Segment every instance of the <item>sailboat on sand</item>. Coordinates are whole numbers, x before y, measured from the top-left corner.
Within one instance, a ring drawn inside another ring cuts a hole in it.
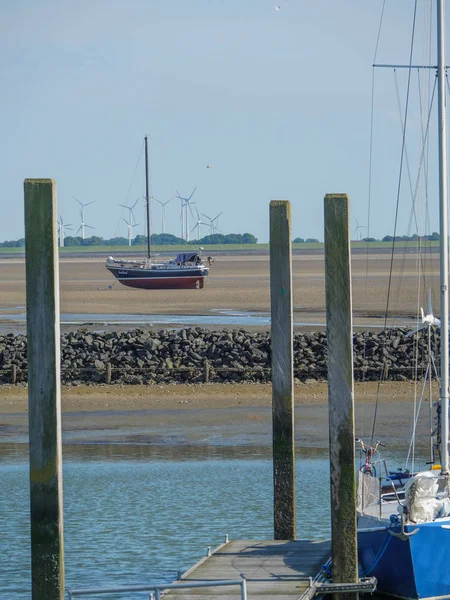
[[[449,378],[448,283],[447,179],[445,85],[444,0],[436,0],[437,10],[437,68],[439,172],[440,262],[440,321],[423,316],[424,326],[440,326],[440,433],[440,464],[427,471],[409,474],[405,479],[402,494],[394,486],[390,494],[383,495],[380,482],[370,462],[359,472],[358,493],[358,549],[360,576],[375,576],[378,582],[377,591],[404,599],[429,599],[450,598],[450,511],[448,443],[449,433],[448,413],[449,407]]]
[[[133,260],[122,258],[108,257],[105,266],[120,283],[129,287],[145,289],[202,289],[209,272],[209,267],[212,261],[209,256],[206,264],[200,254],[194,251],[180,253],[172,260],[155,262],[151,256],[150,233],[150,206],[148,160],[148,139],[145,135],[145,172],[147,217],[146,221],[147,229],[147,257],[143,260]]]

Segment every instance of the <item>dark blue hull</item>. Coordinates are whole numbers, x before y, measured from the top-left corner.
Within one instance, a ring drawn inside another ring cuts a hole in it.
[[[208,269],[200,266],[186,267],[182,267],[178,269],[170,268],[166,269],[157,267],[149,268],[135,268],[123,266],[117,266],[107,265],[106,267],[117,279],[121,284],[131,287],[145,289],[203,289],[206,276],[208,275]]]

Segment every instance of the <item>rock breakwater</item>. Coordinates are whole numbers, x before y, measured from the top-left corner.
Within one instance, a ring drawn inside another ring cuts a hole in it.
[[[104,332],[94,333],[83,330],[63,334],[61,338],[61,379],[64,384],[101,383],[149,384],[215,382],[269,382],[271,378],[271,339],[269,333],[253,333],[240,329],[229,331],[211,331],[198,327],[177,330],[145,331],[138,329],[126,332]],[[420,377],[425,372],[427,360],[427,342],[424,335],[407,337],[408,329],[398,328],[378,333],[358,332],[354,334],[354,367],[356,380],[378,380],[382,374],[386,380],[413,380],[416,367]],[[294,334],[294,376],[298,381],[325,380],[327,376],[327,345],[325,332]],[[0,336],[0,382],[5,383],[21,383],[27,381],[27,336],[8,334]],[[433,352],[438,340],[434,338],[432,346]]]

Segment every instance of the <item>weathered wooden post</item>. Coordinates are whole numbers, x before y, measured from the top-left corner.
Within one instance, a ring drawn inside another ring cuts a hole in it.
[[[27,179],[24,184],[25,200],[25,227],[28,369],[28,394],[29,416],[31,532],[32,584],[32,600],[64,600],[64,562],[61,434],[59,297],[58,251],[56,227],[57,218],[56,185],[52,179]]]
[[[274,539],[279,540],[295,539],[296,535],[294,410],[293,379],[293,334],[292,289],[291,222],[290,201],[271,201],[270,206],[270,271],[271,317],[272,371],[272,402],[273,448],[274,498]]]
[[[110,383],[111,385],[112,371],[112,367],[110,362],[108,362],[107,364],[106,362],[105,379],[105,383],[109,385]]]
[[[325,266],[328,366],[329,426],[331,506],[333,583],[358,583],[356,515],[355,443],[354,426],[354,402],[351,276],[348,199],[346,194],[326,194],[324,202],[325,224]],[[355,598],[354,592],[346,597]]]
[[[205,358],[203,365],[204,363],[204,383],[209,383],[210,371],[210,364],[208,360],[206,359]]]

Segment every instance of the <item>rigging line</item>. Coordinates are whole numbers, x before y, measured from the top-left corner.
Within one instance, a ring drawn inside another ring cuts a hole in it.
[[[133,173],[127,192],[126,196],[125,197],[124,204],[127,205],[131,190],[135,177],[138,166],[141,159],[142,154],[144,146],[144,142],[142,142],[141,148]],[[122,208],[118,224],[117,225],[115,233],[116,237],[117,237],[120,222],[121,222],[123,216],[124,208]]]
[[[429,376],[431,379],[430,364],[428,364],[422,386],[422,389],[418,407],[415,415],[414,416],[413,427],[413,431],[408,452],[406,460],[406,467],[408,464],[411,457],[411,471],[414,471],[414,459],[415,443],[418,420],[424,396],[427,383]]]
[[[372,81],[371,98],[370,121],[369,154],[368,192],[368,200],[367,223],[366,229],[368,240],[370,237],[370,233],[372,190],[373,153],[374,116],[375,81],[375,67],[372,67]],[[383,22],[384,13],[387,0],[383,0],[378,29],[374,53],[373,60],[373,65],[376,61]],[[366,270],[365,293],[365,297],[366,317],[368,312],[368,278],[369,266],[369,241],[366,244]],[[364,407],[361,416],[361,435],[364,435]],[[366,353],[366,339],[364,336],[363,355],[365,361]],[[365,381],[365,373],[363,369],[362,380]]]
[[[424,190],[424,221],[425,229],[424,234],[426,236],[431,234],[429,207],[428,181],[429,151],[429,139],[428,131],[431,108],[433,102],[436,85],[436,78],[435,78],[431,98],[428,94],[428,99],[429,105],[426,130],[424,132],[424,119],[421,117],[422,142],[424,145],[423,178]],[[426,272],[432,273],[433,265],[433,256],[431,252],[421,255],[421,267],[423,270],[423,277],[425,289],[430,287],[426,280]],[[419,98],[420,114],[425,116],[425,107],[422,103],[422,99],[421,78],[418,72],[418,82]],[[431,240],[426,238],[423,242],[425,247],[431,248]],[[430,79],[431,73],[428,71],[428,85],[427,90],[429,91],[431,82]],[[430,263],[430,268],[427,272],[426,263]]]
[[[385,316],[385,328],[387,325],[387,319],[388,315],[393,268],[396,234],[398,222],[399,204],[402,179],[404,157],[405,153],[406,131],[408,116],[409,101],[411,82],[411,68],[408,69],[408,76],[405,109],[405,115],[402,139],[402,143],[397,190],[396,206],[394,224],[394,233],[392,245],[391,256],[390,270],[389,274],[388,287]],[[415,0],[410,51],[409,62],[410,66],[412,62],[415,34],[415,29],[417,13],[417,8],[418,0]]]
[[[415,209],[415,198],[413,188],[411,171],[408,152],[405,141],[405,158],[407,169],[410,192],[412,200],[412,207],[407,229],[407,235],[410,236],[411,232],[411,223],[414,218],[415,225],[415,233],[418,234],[418,228],[417,217]],[[400,290],[404,272],[406,259],[406,255],[409,242],[407,240],[403,249],[402,259],[399,271],[399,280],[396,290],[396,297],[394,303],[394,307],[399,305]],[[403,132],[404,127],[398,82],[397,72],[394,68],[394,77],[398,111],[400,122],[400,127]],[[418,238],[417,242],[419,246],[417,250],[418,252],[418,256],[420,256],[420,241]]]
[[[415,0],[414,4],[414,8],[410,49],[409,62],[410,67],[408,71],[408,81],[406,99],[404,129],[402,139],[402,145],[397,192],[397,197],[394,227],[394,234],[392,244],[390,267],[388,283],[388,287],[384,325],[385,330],[386,329],[387,323],[390,295],[392,280],[393,267],[395,247],[395,241],[398,219],[398,214],[400,193],[402,177],[402,172],[405,143],[407,121],[411,78],[411,68],[413,55],[415,34],[415,30],[418,0]],[[381,381],[379,381],[372,425],[371,438],[371,444],[373,443],[375,432],[376,421],[379,399]]]
[[[436,87],[436,78],[435,78],[426,124],[425,132],[424,132],[422,123],[422,145],[416,180],[415,185],[413,190],[409,168],[409,163],[405,147],[405,154],[408,167],[408,173],[410,181],[410,188],[412,199],[412,214],[409,221],[408,228],[408,233],[410,233],[411,223],[412,217],[414,219],[417,235],[418,233],[418,227],[416,206],[422,168],[425,168],[425,153],[428,149],[429,129],[432,109]],[[425,271],[425,260],[421,251],[423,242],[419,234],[417,240],[420,264],[424,286],[426,287]],[[400,118],[403,126],[400,105],[400,100],[398,90],[398,82],[395,76],[397,99],[399,104]],[[406,251],[403,255],[403,259],[402,266],[400,271],[402,276],[404,269],[404,265],[406,258]],[[397,288],[397,297],[396,302],[398,302],[399,292],[399,288]]]
[[[380,18],[378,30],[376,42],[374,54],[373,63],[375,63],[377,55],[379,43],[381,32],[384,14],[386,2],[386,0],[384,0],[382,6]]]

